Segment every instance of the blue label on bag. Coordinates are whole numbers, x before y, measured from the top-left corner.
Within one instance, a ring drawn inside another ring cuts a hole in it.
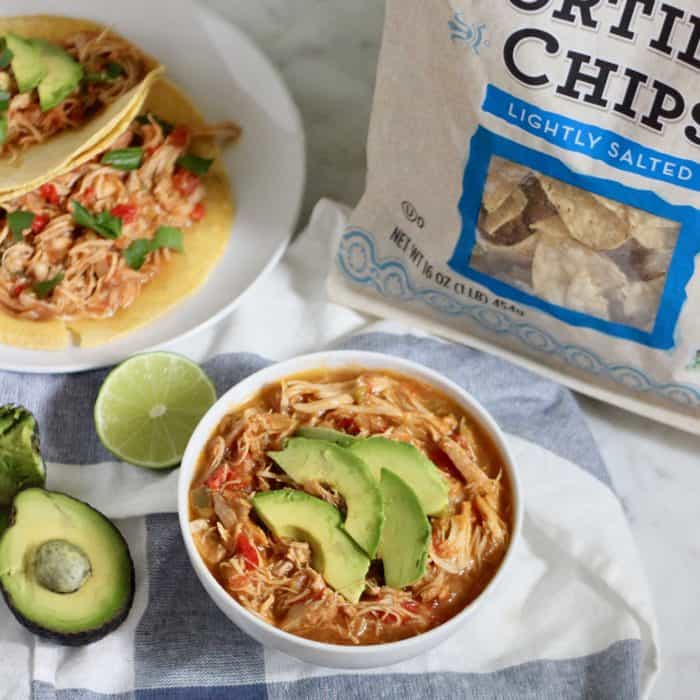
[[[694,272],[694,258],[700,251],[700,211],[690,206],[673,206],[652,192],[632,188],[615,181],[574,172],[557,159],[514,142],[480,127],[473,137],[459,207],[462,223],[461,235],[448,265],[456,272],[517,303],[543,311],[571,325],[583,327],[659,349],[673,349],[676,324],[687,297],[685,289]],[[484,109],[563,148],[583,153],[630,172],[639,172],[657,161],[673,163],[673,167],[660,165],[646,176],[694,189],[700,187],[696,163],[669,158],[603,130],[540,110],[489,86]],[[638,156],[632,162],[610,159],[615,149],[636,147]]]

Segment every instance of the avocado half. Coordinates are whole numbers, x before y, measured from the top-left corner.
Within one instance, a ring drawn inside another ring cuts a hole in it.
[[[97,641],[116,629],[124,622],[133,604],[135,585],[134,566],[126,541],[110,520],[88,505],[67,495],[36,488],[29,488],[20,492],[14,499],[8,528],[0,538],[0,589],[9,608],[20,623],[35,634],[64,646],[80,646]]]

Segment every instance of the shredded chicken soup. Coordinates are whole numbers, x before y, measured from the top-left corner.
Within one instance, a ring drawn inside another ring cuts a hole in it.
[[[340,370],[321,370],[290,378],[269,386],[225,417],[208,442],[191,487],[191,532],[201,556],[222,586],[245,608],[284,631],[321,642],[350,645],[364,645],[391,642],[419,634],[444,623],[476,598],[494,576],[507,550],[512,529],[512,493],[500,453],[478,423],[446,395],[423,383],[389,372],[351,368]],[[387,586],[380,554],[367,556],[368,568],[359,601],[353,602],[333,588],[314,566],[314,545],[301,538],[276,537],[256,511],[255,504],[260,495],[279,490],[298,490],[335,507],[345,518],[348,506],[339,491],[321,480],[294,481],[271,457],[311,427],[339,431],[357,440],[377,436],[413,446],[429,459],[445,486],[445,508],[426,519],[429,524],[423,573],[418,580],[402,588]]]

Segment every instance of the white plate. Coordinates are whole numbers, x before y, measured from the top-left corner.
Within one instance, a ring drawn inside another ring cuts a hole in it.
[[[243,140],[224,157],[238,211],[228,248],[202,289],[154,322],[106,345],[88,349],[74,347],[59,351],[30,351],[0,344],[0,369],[28,372],[65,373],[112,365],[132,354],[160,347],[209,326],[230,313],[261,278],[278,262],[286,248],[298,218],[305,181],[305,142],[300,115],[279,73],[259,49],[241,31],[210,10],[185,8],[179,3],[168,3],[169,24],[162,21],[163,4],[159,10],[146,3],[130,0],[122,0],[118,3],[70,2],[70,14],[102,20],[133,39],[165,63],[168,75],[190,93],[198,107],[210,120],[233,119],[243,126]],[[25,13],[48,11],[48,2],[10,2],[20,6]],[[190,11],[197,12],[203,28],[193,32]],[[12,14],[15,8],[3,5],[3,13]]]

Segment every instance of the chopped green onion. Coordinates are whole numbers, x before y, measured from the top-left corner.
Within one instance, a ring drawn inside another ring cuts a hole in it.
[[[130,148],[117,149],[106,152],[101,159],[101,164],[110,165],[120,170],[134,170],[140,167],[143,155],[143,149],[140,147],[128,147]]]
[[[4,144],[6,140],[7,136],[8,128],[8,120],[6,114],[0,114],[0,146]]]
[[[9,92],[5,90],[0,90],[0,112],[4,112],[8,109],[11,96]]]
[[[35,214],[27,211],[20,211],[22,210],[10,213],[7,218],[9,227],[15,241],[20,242],[24,240],[23,232],[31,226],[35,218]]]
[[[151,119],[157,123],[161,128],[165,136],[169,135],[173,129],[173,125],[166,121],[151,113],[137,116],[136,121],[141,124],[149,124],[151,121]]]
[[[183,234],[181,230],[173,227],[161,226],[157,230],[153,239],[136,239],[125,249],[123,254],[126,262],[129,267],[135,270],[139,270],[143,265],[148,254],[160,248],[169,248],[182,253],[184,249]]]
[[[179,158],[176,162],[177,165],[188,171],[198,175],[205,175],[208,171],[213,162],[213,159],[203,158],[193,154],[187,153]]]
[[[64,278],[64,273],[59,273],[49,280],[34,283],[32,287],[37,297],[42,299],[47,297],[53,290]]]
[[[76,200],[72,200],[73,212],[73,219],[79,225],[91,229],[103,237],[109,239],[115,239],[120,237],[122,232],[122,219],[112,215],[106,211],[101,212],[95,216],[91,213]]]

